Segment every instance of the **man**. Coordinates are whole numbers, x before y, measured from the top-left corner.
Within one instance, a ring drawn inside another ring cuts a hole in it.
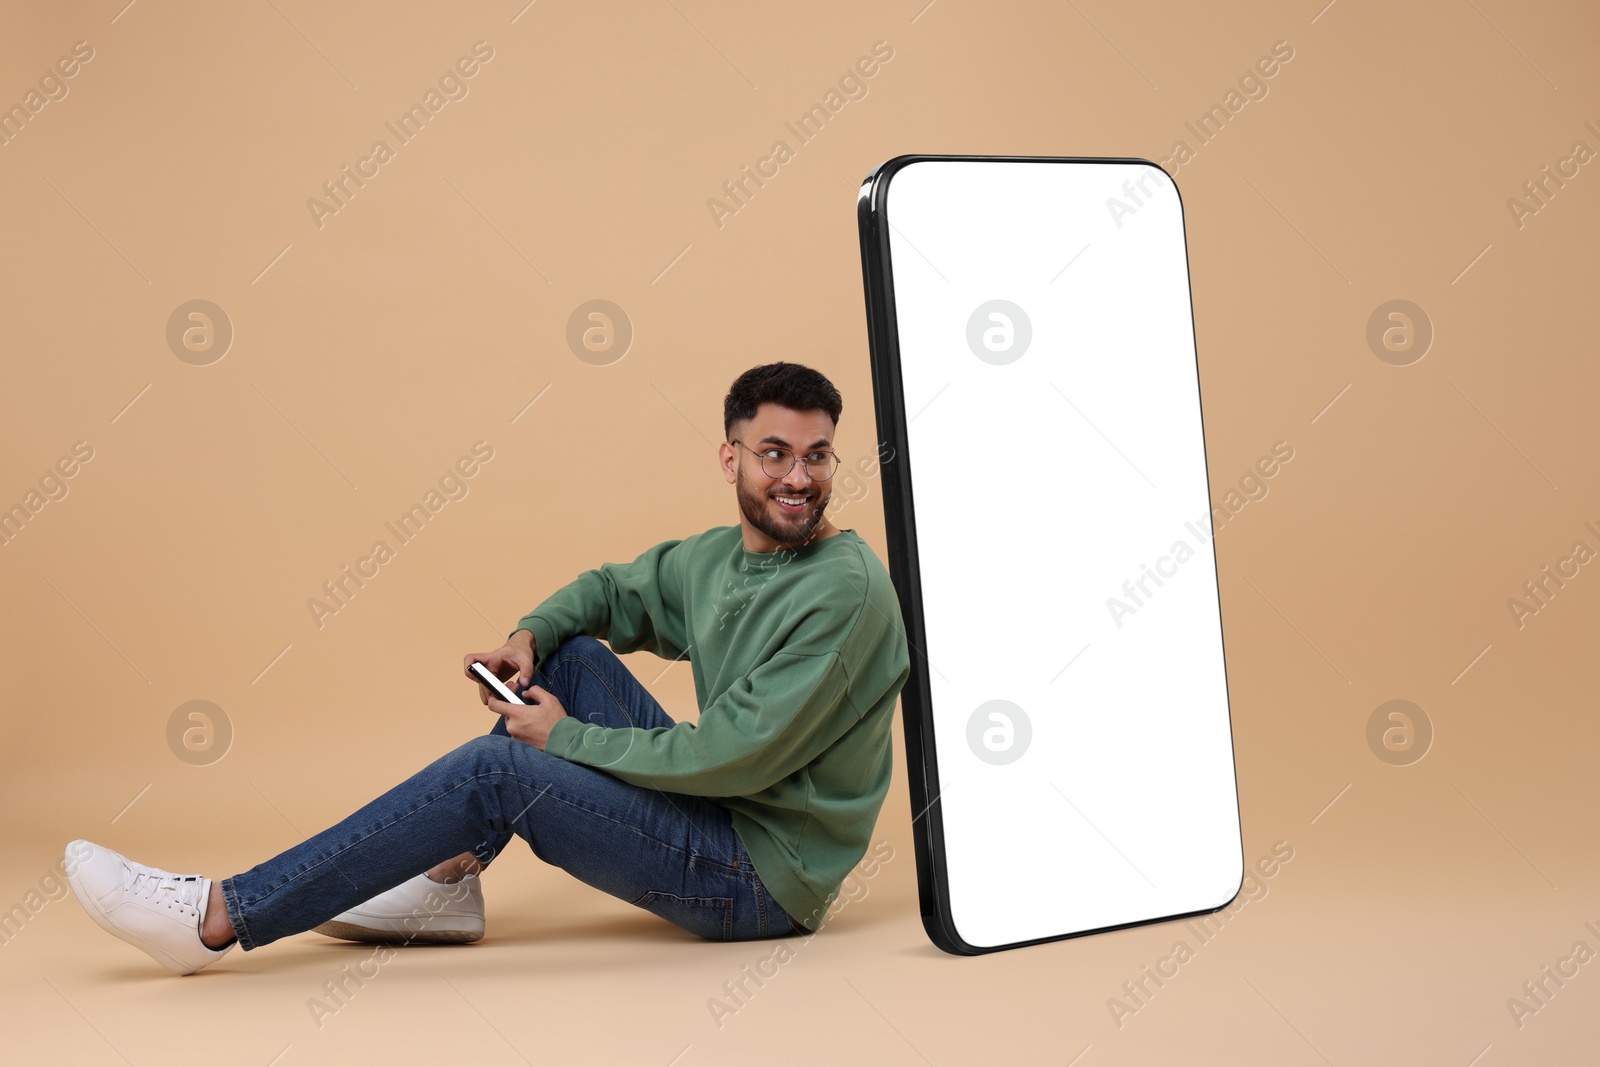
[[[500,716],[491,732],[462,745],[332,827],[248,871],[218,881],[147,867],[84,840],[70,843],[65,863],[75,895],[98,924],[180,974],[193,973],[240,944],[247,951],[306,929],[367,942],[471,942],[485,929],[479,874],[515,834],[540,858],[605,891],[711,940],[748,940],[815,931],[848,871],[862,858],[891,776],[891,712],[909,672],[907,644],[894,589],[882,564],[854,530],[837,530],[824,515],[838,458],[831,448],[843,402],[823,374],[780,361],[740,375],[725,398],[721,467],[736,493],[740,522],[655,545],[629,564],[606,563],[581,575],[522,618],[502,649],[465,656],[463,668],[481,663],[530,703],[502,702],[480,685],[481,701]],[[700,711],[698,723],[675,723],[615,656],[638,649],[691,664]]]

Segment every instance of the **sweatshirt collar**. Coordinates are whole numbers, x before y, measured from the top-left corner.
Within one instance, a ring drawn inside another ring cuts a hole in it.
[[[830,551],[836,542],[859,541],[859,536],[853,528],[843,529],[836,535],[795,548],[782,548],[769,552],[754,552],[743,547],[741,526],[732,526],[739,553],[745,565],[754,568],[763,568],[811,558]]]

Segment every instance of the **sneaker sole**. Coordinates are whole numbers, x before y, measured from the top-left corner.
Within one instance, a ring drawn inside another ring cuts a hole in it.
[[[331,937],[359,943],[400,945],[411,944],[464,944],[479,941],[484,936],[483,931],[451,930],[422,931],[409,933],[362,926],[342,921],[331,920],[313,928],[315,932]]]

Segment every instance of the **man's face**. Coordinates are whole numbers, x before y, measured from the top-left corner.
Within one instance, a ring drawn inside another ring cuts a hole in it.
[[[827,533],[824,511],[831,497],[831,481],[814,481],[807,472],[804,459],[815,450],[831,451],[835,425],[822,410],[801,412],[764,402],[751,420],[731,426],[731,439],[743,444],[724,443],[720,448],[725,471],[734,485],[744,523],[758,532],[756,552],[799,546]],[[775,447],[799,458],[781,478],[768,477],[762,463],[762,453]],[[785,505],[784,499],[802,501],[798,508]]]

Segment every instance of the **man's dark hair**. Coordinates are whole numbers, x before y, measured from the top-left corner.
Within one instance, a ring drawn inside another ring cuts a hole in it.
[[[753,418],[760,404],[769,402],[797,411],[823,410],[837,426],[842,409],[842,400],[838,391],[828,379],[818,371],[799,364],[780,361],[751,368],[736,378],[726,397],[724,405],[725,438],[731,434],[731,427],[736,422]]]

